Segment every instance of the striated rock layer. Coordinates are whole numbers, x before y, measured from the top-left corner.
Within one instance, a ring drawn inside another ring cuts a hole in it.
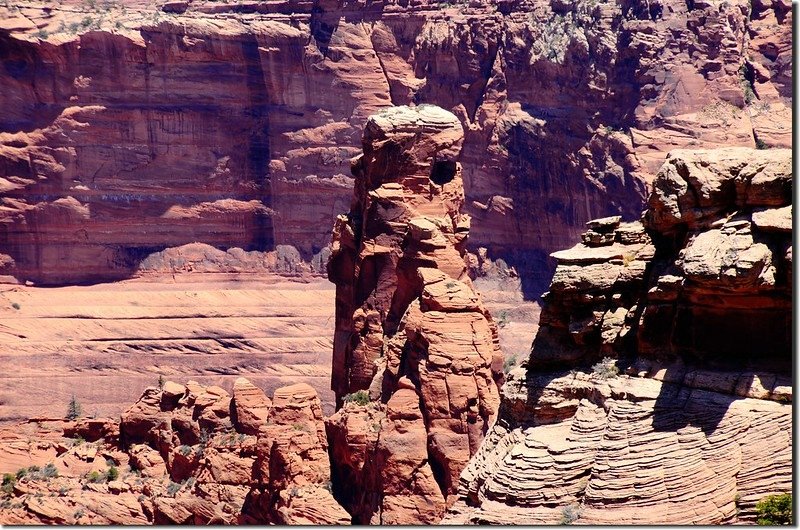
[[[461,477],[458,498],[444,522],[531,523],[583,522],[591,524],[708,524],[755,522],[755,504],[766,495],[792,491],[791,225],[792,175],[790,150],[759,151],[739,148],[704,151],[674,151],[659,172],[641,222],[621,223],[619,216],[591,221],[580,245],[552,254],[559,264],[542,310],[540,328],[527,363],[513,370],[503,389],[499,419]]]
[[[332,384],[340,410],[328,421],[337,494],[358,522],[390,524],[434,523],[440,519],[451,495],[455,493],[460,472],[477,449],[500,404],[496,382],[502,362],[495,325],[470,284],[464,249],[470,217],[459,212],[464,200],[460,163],[456,162],[463,140],[462,126],[454,115],[435,106],[401,107],[386,110],[368,119],[363,141],[364,153],[351,161],[356,183],[351,211],[337,219],[328,270],[330,279],[337,285],[336,314]]]
[[[455,113],[465,132],[461,161],[466,198],[463,210],[479,220],[472,232],[471,251],[484,247],[492,259],[502,258],[521,272],[529,298],[546,288],[551,271],[546,255],[575,241],[585,220],[608,215],[638,216],[647,193],[646,185],[670,149],[729,146],[791,146],[791,4],[787,1],[563,0],[448,3],[379,1],[183,2],[121,4],[67,0],[56,5],[25,0],[0,9],[0,233],[0,273],[40,283],[91,282],[137,274],[142,260],[165,249],[198,242],[240,254],[291,246],[307,262],[321,262],[335,214],[346,209],[352,187],[346,162],[357,153],[366,117],[389,105],[434,103]]]

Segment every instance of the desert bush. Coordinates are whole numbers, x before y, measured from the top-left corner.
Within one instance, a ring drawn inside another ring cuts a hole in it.
[[[68,405],[68,411],[67,409],[66,419],[71,421],[76,419],[81,416],[82,409],[80,404],[77,400],[75,396],[73,395]]]
[[[0,487],[0,491],[5,494],[9,495],[13,493],[13,489],[16,482],[16,476],[10,473],[6,473],[3,475],[2,486]]]
[[[592,373],[601,379],[609,379],[619,375],[619,370],[613,358],[605,357],[600,361],[592,366]]]
[[[579,505],[575,504],[571,504],[566,506],[562,510],[562,516],[560,524],[564,525],[568,525],[572,524],[580,518],[581,510]]]
[[[793,525],[792,496],[789,492],[784,494],[774,495],[767,496],[756,504],[757,524],[770,526],[777,525]]]
[[[506,374],[510,373],[511,370],[517,366],[517,356],[515,355],[504,358],[503,368],[503,372]]]
[[[504,311],[500,311],[498,315],[497,326],[501,329],[507,326],[509,322],[509,316],[507,311],[503,310]]]
[[[369,396],[367,391],[363,390],[358,391],[350,394],[347,394],[344,398],[344,402],[349,403],[354,403],[361,406],[366,406],[370,401]]]
[[[54,478],[58,477],[58,471],[53,463],[48,463],[40,470],[40,475],[45,478]]]
[[[175,496],[182,486],[181,484],[170,481],[170,482],[166,489],[168,495],[171,496]]]

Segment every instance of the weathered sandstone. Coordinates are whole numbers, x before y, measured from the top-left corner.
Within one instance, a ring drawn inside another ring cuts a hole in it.
[[[559,263],[542,310],[539,331],[528,360],[513,371],[503,389],[499,419],[461,477],[459,497],[444,522],[542,524],[576,520],[590,524],[716,524],[754,521],[756,502],[769,494],[792,491],[791,301],[791,218],[792,182],[790,150],[759,151],[742,148],[672,152],[657,175],[642,222],[622,223],[618,217],[592,221],[578,246],[552,254]]]
[[[51,283],[99,281],[138,274],[149,255],[196,242],[219,248],[228,267],[247,267],[256,251],[282,270],[280,252],[297,255],[296,267],[319,273],[335,215],[347,208],[352,186],[347,160],[358,152],[361,132],[368,116],[389,105],[433,103],[455,113],[465,132],[461,161],[466,198],[463,210],[476,220],[469,245],[518,269],[529,299],[546,288],[552,271],[547,255],[574,242],[586,220],[611,214],[634,221],[647,194],[646,186],[668,152],[677,148],[791,145],[791,8],[787,1],[684,2],[676,0],[595,2],[514,0],[499,3],[373,2],[185,2],[115,4],[95,3],[93,10],[77,0],[66,0],[57,6],[25,0],[0,9],[0,81],[4,89],[0,97],[0,272],[22,280]]]
[[[461,125],[454,115],[435,106],[399,107],[382,112],[368,119],[363,140],[364,154],[352,160],[356,186],[350,212],[337,219],[328,271],[338,290],[332,383],[340,410],[328,421],[336,477],[341,477],[339,494],[357,522],[391,524],[430,523],[439,521],[449,496],[455,493],[458,477],[494,418],[499,401],[497,385],[502,359],[494,323],[471,286],[464,251],[470,218],[459,211],[464,201],[460,163],[456,162],[464,138]]]
[[[34,434],[28,426],[15,433],[3,432],[0,439],[0,469],[18,474],[11,493],[4,492],[0,512],[3,523],[32,524],[240,524],[248,523],[301,524],[348,524],[351,518],[333,498],[330,491],[330,467],[320,400],[311,386],[303,383],[277,389],[272,401],[246,379],[238,379],[232,396],[219,387],[202,385],[190,380],[185,385],[166,380],[161,388],[146,388],[140,399],[123,414],[119,422],[105,419],[87,419],[38,427]],[[31,451],[28,435],[35,434],[35,449]]]

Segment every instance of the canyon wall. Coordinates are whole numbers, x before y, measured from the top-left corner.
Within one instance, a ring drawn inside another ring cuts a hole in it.
[[[149,255],[197,241],[240,256],[239,249],[264,253],[266,263],[290,261],[290,268],[321,274],[334,218],[347,209],[353,184],[347,161],[356,154],[367,115],[390,105],[434,103],[455,113],[465,132],[460,161],[466,196],[464,209],[475,221],[468,248],[517,267],[529,298],[546,289],[552,270],[547,255],[576,241],[584,221],[609,214],[635,220],[641,210],[650,178],[671,148],[733,145],[771,147],[791,144],[791,10],[788,1],[516,1],[437,4],[426,2],[293,1],[169,2],[153,7],[141,2],[62,2],[57,6],[23,1],[0,9],[0,80],[5,88],[0,96],[0,274],[41,283],[95,282],[138,274]],[[150,259],[147,270],[176,268],[171,260]]]
[[[754,522],[758,500],[792,489],[791,269],[792,191],[791,151],[736,148],[673,152],[659,171],[641,221],[623,222],[618,215],[590,221],[579,245],[553,254],[559,264],[542,308],[540,327],[528,359],[502,379],[497,327],[469,278],[464,244],[471,220],[463,211],[462,167],[456,160],[463,143],[463,128],[453,113],[423,105],[385,110],[367,120],[362,154],[351,161],[356,183],[349,213],[337,218],[328,273],[336,285],[336,327],[332,381],[338,411],[325,419],[317,393],[307,383],[278,388],[271,399],[244,377],[236,380],[230,393],[217,386],[159,380],[116,420],[107,418],[35,419],[0,431],[0,516],[4,523],[203,524],[242,523],[315,524],[375,523],[616,524],[709,524]]]
[[[756,503],[767,495],[792,492],[792,214],[792,151],[731,148],[705,151],[673,151],[659,172],[641,222],[621,223],[619,216],[591,221],[581,243],[553,255],[559,264],[543,305],[539,329],[528,360],[512,371],[504,387],[498,420],[461,477],[458,500],[445,518],[446,522],[540,524],[577,521],[592,524],[710,524],[754,522]]]

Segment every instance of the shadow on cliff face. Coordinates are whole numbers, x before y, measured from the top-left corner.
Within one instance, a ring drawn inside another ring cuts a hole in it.
[[[5,97],[0,96],[0,102],[4,102],[0,116],[0,132],[14,133],[19,132],[30,132],[50,124],[64,110],[65,105],[55,101],[45,101],[41,98],[15,97],[18,92],[35,85],[35,77],[45,75],[56,76],[56,67],[51,63],[45,62],[39,53],[35,51],[33,44],[12,38],[0,31],[0,61],[3,71]]]

